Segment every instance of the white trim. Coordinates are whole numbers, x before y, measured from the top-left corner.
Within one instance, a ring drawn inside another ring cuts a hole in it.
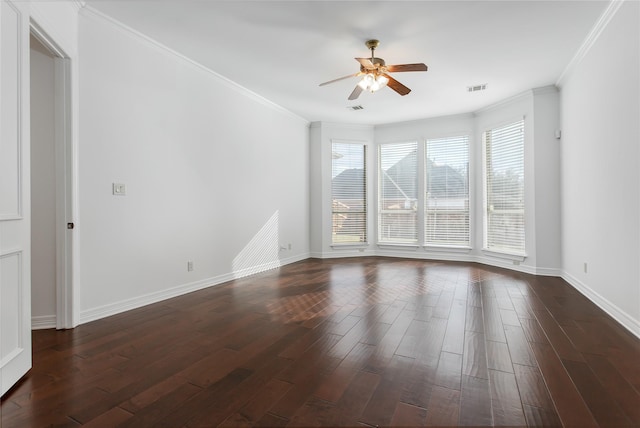
[[[124,33],[150,45],[164,53],[168,54],[183,62],[209,74],[224,85],[253,100],[263,105],[271,108],[292,118],[297,119],[303,122],[308,126],[310,121],[302,117],[254,92],[223,76],[202,64],[176,51],[148,36],[101,12],[89,5],[87,5],[80,10],[80,14],[88,17],[92,15],[95,18],[100,19],[112,25]]]
[[[382,123],[374,125],[375,130],[384,129],[391,129],[399,127],[402,128],[404,127],[418,125],[418,126],[423,125],[428,126],[430,122],[440,123],[444,120],[449,121],[453,121],[469,119],[473,119],[475,116],[473,112],[466,112],[468,113],[463,113],[416,119],[406,120],[408,121]]]
[[[562,277],[562,270],[559,268],[536,268],[535,271],[535,275],[540,276],[545,276]]]
[[[55,53],[61,58],[65,58],[76,57],[77,53],[77,35],[74,34],[70,35],[66,28],[61,28],[60,25],[52,21],[48,11],[43,9],[39,3],[30,2],[30,29],[33,34],[34,22],[36,23],[38,35],[44,35],[44,39],[38,39],[47,47]],[[63,3],[69,5],[77,14],[78,9],[71,3]]]
[[[420,245],[416,243],[403,243],[383,242],[379,242],[375,245],[382,250],[397,249],[404,251],[407,250],[411,250],[415,251],[419,249]]]
[[[474,111],[473,114],[474,117],[478,117],[484,115],[489,112],[499,109],[503,108],[509,105],[517,102],[524,101],[533,97],[534,89],[530,89],[507,98],[499,101],[493,104],[486,106]],[[509,120],[504,121],[505,124],[519,119]],[[519,115],[518,118],[523,118],[523,115]]]
[[[34,330],[51,329],[55,329],[57,325],[56,315],[48,315],[46,316],[32,316],[31,321],[31,329]]]
[[[484,255],[495,258],[515,261],[522,262],[527,258],[527,254],[519,254],[503,252],[498,251],[485,248],[481,250]]]
[[[441,252],[446,253],[469,254],[472,250],[472,247],[459,247],[449,246],[427,245],[423,245],[423,250],[428,254],[437,253]]]
[[[597,306],[613,318],[630,332],[640,339],[640,320],[635,319],[617,306],[582,282],[567,272],[562,270],[561,278],[563,279]]]
[[[181,285],[167,289],[152,293],[86,310],[80,313],[80,324],[86,323],[131,310],[179,296],[206,288],[219,285],[239,278],[273,269],[310,258],[308,253],[304,253],[299,255],[240,270],[241,271],[231,272]]]
[[[62,329],[75,327],[77,317],[74,308],[74,283],[73,266],[77,264],[73,250],[75,231],[67,230],[66,224],[74,221],[74,212],[77,190],[74,185],[78,165],[74,161],[74,143],[73,120],[74,116],[72,70],[71,58],[56,38],[61,36],[62,32],[46,20],[45,15],[34,10],[30,19],[30,33],[53,54],[55,63],[54,79],[55,103],[55,168],[56,206],[55,221],[56,243],[56,328]],[[52,37],[45,27],[56,32],[57,36]],[[41,25],[43,21],[48,22],[46,26]],[[66,46],[73,46],[67,42]]]
[[[556,85],[548,85],[541,87],[533,88],[531,91],[534,96],[537,95],[552,94],[556,94],[560,91]]]
[[[344,243],[342,244],[336,243],[334,244],[330,244],[330,247],[334,250],[350,250],[366,248],[370,247],[369,243]]]
[[[25,274],[24,265],[26,256],[21,248],[19,249],[11,250],[0,254],[0,260],[15,257],[17,260],[17,267],[16,271],[17,281],[16,288],[18,291],[17,303],[18,307],[17,342],[18,340],[17,348],[21,349],[25,349],[25,339],[22,334],[23,330],[25,327],[25,323],[29,322],[31,302],[27,303],[29,311],[26,314],[24,288],[29,286],[29,291],[31,285],[29,280],[27,285],[25,282]],[[4,362],[0,362],[0,369],[4,367],[7,364]],[[30,348],[31,339],[29,336],[28,342]],[[28,297],[30,301],[30,292],[29,292]],[[10,359],[5,361],[10,361]]]
[[[24,208],[23,193],[24,179],[23,162],[25,146],[23,127],[23,96],[24,90],[23,85],[24,71],[23,67],[24,65],[23,26],[22,12],[16,6],[10,2],[6,2],[7,6],[15,12],[16,28],[16,56],[15,60],[16,70],[16,85],[15,89],[16,105],[15,110],[16,114],[15,123],[7,124],[3,124],[3,126],[16,127],[16,140],[8,143],[8,145],[15,145],[16,155],[15,200],[11,199],[15,209],[10,212],[0,213],[0,221],[24,220]]]
[[[494,259],[476,255],[456,253],[441,253],[433,254],[420,251],[409,251],[405,248],[399,248],[396,246],[391,246],[387,248],[382,248],[376,251],[341,253],[324,252],[326,253],[313,253],[309,256],[313,258],[325,259],[371,256],[415,259],[429,261],[452,261],[476,263],[534,275],[539,271],[541,275],[550,276],[560,276],[559,270],[552,268],[537,268],[527,265],[514,265],[509,263],[504,259]],[[554,275],[553,272],[558,273],[558,275]]]
[[[309,126],[311,129],[320,128],[328,129],[335,128],[340,128],[340,130],[349,130],[370,131],[374,130],[375,126],[376,125],[358,124],[347,123],[333,122],[319,121],[309,122]]]
[[[53,39],[46,33],[38,22],[39,19],[32,16],[30,20],[30,33],[44,46],[56,57],[63,58],[68,58],[68,56],[55,40]]]
[[[573,72],[586,56],[592,47],[598,39],[616,13],[624,2],[624,0],[611,0],[585,39],[576,53],[557,79],[556,86],[560,87]]]
[[[241,269],[233,272],[232,275],[233,279],[237,279],[256,274],[262,272],[279,268],[282,265],[279,259],[275,261],[273,261],[250,267]]]
[[[429,261],[447,261],[470,262],[474,262],[473,257],[466,254],[451,253],[445,254],[446,253],[434,254],[426,254],[422,252],[401,253],[392,249],[383,249],[375,254],[376,256],[400,258],[415,259]]]
[[[86,310],[80,312],[80,324],[86,323],[130,310],[136,309],[141,307],[202,289],[217,285],[235,279],[231,273],[209,278],[160,291],[117,302]]]
[[[330,138],[330,142],[331,144],[335,143],[340,144],[348,144],[361,145],[365,146],[371,144],[371,142],[367,140],[356,140],[337,138]]]
[[[324,259],[349,258],[356,257],[374,257],[380,255],[373,250],[369,250],[364,248],[354,249],[342,251],[332,252],[316,252],[310,253],[309,258]]]
[[[71,2],[71,6],[79,12],[82,8],[86,7],[86,1],[82,0],[72,0]]]

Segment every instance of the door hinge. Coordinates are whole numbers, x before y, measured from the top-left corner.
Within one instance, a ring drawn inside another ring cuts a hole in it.
[[[75,226],[74,223],[70,222],[71,223],[67,223],[67,229],[74,229]]]

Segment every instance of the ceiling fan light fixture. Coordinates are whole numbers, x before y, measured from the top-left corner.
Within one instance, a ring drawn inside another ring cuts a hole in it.
[[[376,78],[376,83],[379,87],[377,88],[380,89],[388,85],[389,80],[386,76],[382,75],[378,75]]]
[[[372,93],[377,91],[384,87],[388,84],[389,79],[383,75],[374,73],[368,73],[363,76],[361,81],[357,84],[364,90],[366,90]]]
[[[375,79],[372,73],[366,73],[358,84],[363,90],[370,90],[370,87],[375,83]]]

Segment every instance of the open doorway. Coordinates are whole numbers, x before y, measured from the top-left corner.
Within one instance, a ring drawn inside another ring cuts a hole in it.
[[[53,328],[57,326],[56,270],[56,195],[55,130],[55,56],[32,34],[30,38],[30,77],[31,149],[31,288],[32,304],[32,329]]]
[[[72,281],[72,242],[71,235],[74,226],[72,209],[73,181],[70,111],[71,98],[70,87],[70,58],[32,21],[30,39],[30,123],[31,147],[31,291],[32,329],[54,328],[61,329],[74,327]]]

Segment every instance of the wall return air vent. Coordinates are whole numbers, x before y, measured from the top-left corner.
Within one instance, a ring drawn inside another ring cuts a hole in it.
[[[469,92],[473,92],[486,90],[487,86],[486,82],[485,84],[482,84],[470,86],[467,87],[467,91]]]

